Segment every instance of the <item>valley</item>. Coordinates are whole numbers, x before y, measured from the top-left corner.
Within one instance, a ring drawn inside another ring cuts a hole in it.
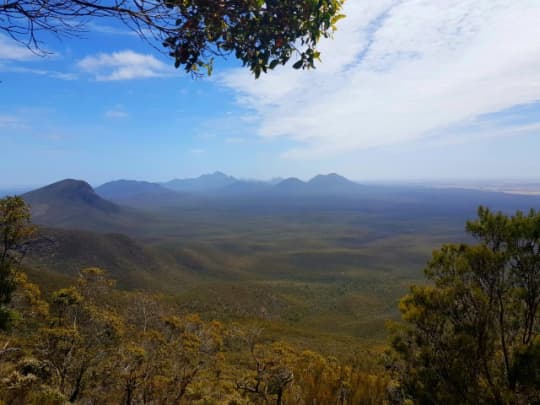
[[[93,189],[83,181],[63,181],[23,195],[32,208],[35,222],[43,226],[43,239],[28,256],[29,275],[51,289],[70,282],[82,267],[104,268],[122,289],[155,291],[167,294],[183,311],[199,313],[206,319],[257,325],[270,337],[277,336],[331,355],[345,354],[351,342],[360,347],[376,347],[386,343],[386,321],[400,319],[396,304],[412,284],[424,283],[423,270],[434,249],[449,241],[467,241],[463,226],[466,220],[475,216],[477,206],[483,204],[506,211],[540,206],[539,198],[471,190],[410,187],[364,186],[335,175],[319,176],[307,183],[288,179],[276,184],[240,182],[220,173],[186,181],[175,181],[175,190],[154,183],[122,181],[109,183]]]

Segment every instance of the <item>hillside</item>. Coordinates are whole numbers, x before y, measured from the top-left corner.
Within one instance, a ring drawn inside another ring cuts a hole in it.
[[[110,277],[117,281],[120,289],[140,289],[178,294],[196,282],[208,279],[224,279],[229,277],[220,265],[222,260],[217,253],[212,257],[206,257],[188,248],[172,249],[167,250],[137,241],[125,235],[116,233],[100,233],[78,230],[47,228],[40,228],[36,241],[32,243],[25,260],[25,266],[32,277],[48,288],[58,288],[58,284],[72,281],[82,268],[97,267],[105,270]],[[221,273],[211,274],[219,268]]]
[[[105,269],[124,288],[142,288],[150,280],[154,281],[155,277],[162,269],[160,264],[152,254],[142,246],[126,236],[119,234],[99,234],[85,231],[45,228],[40,230],[39,236],[29,251],[26,264],[40,272],[51,272],[74,278],[82,268],[91,267],[99,267]]]
[[[21,195],[31,208],[33,220],[36,224],[55,227],[106,232],[129,232],[138,227],[138,223],[149,219],[146,215],[118,205],[99,196],[88,183],[78,180],[66,179]]]

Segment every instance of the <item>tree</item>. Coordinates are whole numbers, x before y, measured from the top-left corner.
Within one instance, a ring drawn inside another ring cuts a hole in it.
[[[289,346],[280,342],[276,342],[269,346],[263,345],[257,343],[260,331],[253,334],[251,330],[243,337],[249,349],[252,360],[252,370],[239,381],[237,383],[237,390],[249,399],[250,403],[282,405],[286,403],[285,398],[287,391],[292,385],[294,379],[293,364],[296,358],[296,352]]]
[[[511,217],[479,207],[478,220],[467,222],[467,231],[479,241],[478,245],[450,244],[435,252],[425,272],[432,285],[412,287],[411,292],[401,301],[400,306],[406,324],[395,328],[392,344],[398,356],[395,365],[403,396],[422,404],[446,403],[451,404],[487,403],[502,404],[538,403],[540,399],[540,213],[532,210],[527,214],[520,212]]]
[[[313,68],[319,56],[316,46],[321,37],[329,37],[335,29],[335,24],[342,16],[340,12],[344,0],[94,0],[62,0],[53,2],[46,0],[6,0],[0,4],[0,30],[35,51],[43,51],[39,37],[40,31],[47,31],[59,35],[75,35],[83,31],[87,20],[101,17],[118,19],[145,39],[160,41],[174,61],[175,67],[183,67],[186,72],[197,74],[204,68],[211,74],[214,57],[232,54],[253,72],[256,77],[280,64],[286,64],[294,55],[296,59],[293,67],[297,69]]]
[[[54,385],[58,387],[58,391],[72,402],[79,400],[88,385],[96,382],[88,377],[91,373],[95,373],[117,350],[125,329],[124,321],[114,309],[109,308],[108,304],[112,291],[113,282],[105,277],[104,271],[98,268],[88,268],[81,271],[76,286],[58,290],[52,294],[51,317],[48,327],[42,329],[36,351],[52,371]]]
[[[30,225],[30,210],[21,197],[7,197],[0,200],[0,331],[6,329],[9,325],[12,316],[12,312],[7,307],[11,300],[16,287],[16,278],[17,270],[24,256],[24,247],[26,242],[30,239],[34,232],[34,228]]]
[[[147,404],[225,403],[232,404],[339,404],[343,405],[384,403],[388,378],[381,375],[373,355],[356,355],[347,363],[309,351],[302,351],[284,342],[273,342],[262,336],[260,328],[229,328],[221,322],[206,320],[195,314],[184,314],[166,297],[147,293],[116,290],[104,271],[97,268],[88,268],[81,271],[74,284],[45,295],[43,300],[38,286],[30,282],[22,271],[17,274],[18,287],[11,304],[20,314],[9,333],[0,333],[0,402],[17,405],[30,404],[100,403]]]

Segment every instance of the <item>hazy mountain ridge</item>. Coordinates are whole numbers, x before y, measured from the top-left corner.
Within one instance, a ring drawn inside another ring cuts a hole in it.
[[[234,177],[230,176],[218,171],[211,174],[204,174],[196,178],[175,179],[161,184],[165,187],[175,191],[194,192],[206,192],[220,189],[237,181]]]
[[[205,174],[195,178],[179,179],[175,179],[161,184],[162,186],[175,191],[210,193],[218,193],[224,191],[228,192],[235,191],[244,192],[248,191],[252,192],[269,191],[273,189],[291,189],[295,187],[299,190],[323,191],[336,190],[340,188],[350,187],[352,189],[360,185],[335,173],[317,175],[308,181],[303,181],[296,178],[288,178],[284,179],[278,178],[267,181],[238,179],[218,171],[211,174]]]
[[[153,183],[135,180],[119,180],[108,182],[96,188],[96,192],[101,196],[122,205],[145,209],[154,209],[170,207],[188,204],[197,204],[207,199],[243,197],[263,198],[282,197],[287,194],[293,195],[304,194],[317,194],[322,195],[330,193],[355,193],[362,186],[336,174],[318,175],[306,182],[293,178],[264,181],[238,179],[220,172],[202,175],[196,178],[176,179],[163,183]]]
[[[124,206],[151,211],[180,208],[219,210],[236,206],[256,210],[262,210],[273,207],[280,209],[288,207],[318,207],[382,212],[390,217],[401,211],[436,212],[460,211],[473,214],[479,204],[502,210],[526,209],[539,206],[540,198],[536,196],[516,195],[471,189],[422,187],[414,186],[362,185],[334,173],[316,176],[306,182],[293,177],[282,180],[277,183],[237,179],[219,172],[191,179],[177,180],[162,184],[131,180],[119,180],[106,183],[93,190],[87,182],[72,180],[64,180],[23,195],[32,207],[35,219],[49,225],[54,225],[85,213],[92,215],[114,217],[126,210]],[[174,191],[164,186],[173,183],[192,191]]]
[[[154,194],[161,194],[165,195],[175,193],[157,183],[153,183],[145,181],[127,180],[116,180],[105,183],[95,188],[95,192],[103,198],[112,200],[119,199],[126,199],[140,195],[149,193]]]

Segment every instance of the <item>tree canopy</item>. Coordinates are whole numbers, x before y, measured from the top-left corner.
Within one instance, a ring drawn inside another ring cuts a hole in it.
[[[519,211],[511,217],[480,207],[477,220],[467,222],[467,231],[480,242],[476,245],[449,244],[436,251],[426,270],[430,285],[413,287],[410,293],[401,302],[400,307],[406,324],[396,329],[392,344],[398,354],[397,371],[404,397],[422,404],[515,404],[538,403],[540,398],[540,213],[531,210],[527,215]]]
[[[7,197],[0,200],[0,331],[8,327],[12,316],[12,312],[7,307],[11,300],[16,287],[16,277],[18,267],[24,255],[23,245],[30,238],[34,231],[30,223],[30,209],[20,197]]]
[[[0,403],[19,404],[111,403],[120,404],[255,404],[259,405],[312,404],[384,404],[387,380],[375,374],[376,367],[362,357],[346,363],[308,350],[301,350],[281,341],[269,342],[259,334],[259,330],[240,325],[227,325],[218,321],[203,320],[198,314],[185,313],[158,294],[116,290],[104,271],[98,268],[83,269],[73,284],[42,296],[38,286],[30,282],[24,273],[19,273],[16,292],[12,303],[19,315],[11,332],[3,333],[0,329]]]
[[[62,0],[53,2],[46,0],[8,0],[0,3],[0,29],[15,40],[38,52],[43,49],[40,37],[42,30],[60,35],[75,35],[84,31],[87,22],[97,18],[113,18],[121,21],[145,39],[159,42],[173,59],[175,67],[181,67],[187,72],[197,74],[204,70],[211,74],[214,58],[232,54],[251,70],[256,77],[294,58],[293,67],[297,69],[313,68],[318,57],[317,44],[322,37],[330,37],[335,28],[335,23],[343,16],[340,12],[344,0],[93,0]]]

